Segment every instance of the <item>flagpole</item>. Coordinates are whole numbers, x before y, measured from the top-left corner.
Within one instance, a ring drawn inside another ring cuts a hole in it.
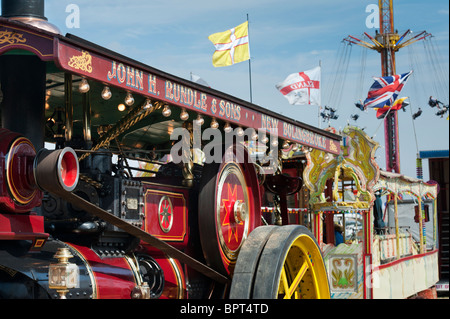
[[[251,104],[252,102],[252,85],[251,68],[251,64],[250,47],[250,43],[249,46],[249,77],[249,81],[250,99]],[[249,14],[247,13],[248,31],[248,39],[250,39],[249,34],[250,34],[249,21]]]
[[[322,89],[320,86],[319,94],[319,98],[320,102],[318,106],[318,126],[319,130],[321,128],[320,119],[320,113],[322,101],[321,98],[321,89]],[[320,76],[320,82],[324,83],[323,82],[321,76],[321,60],[319,60]]]

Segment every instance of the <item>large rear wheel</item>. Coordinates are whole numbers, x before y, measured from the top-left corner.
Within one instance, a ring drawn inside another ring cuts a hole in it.
[[[277,226],[273,231],[266,230],[265,244],[258,257],[253,250],[252,256],[248,253],[247,244],[251,245],[254,240],[251,233],[242,249],[236,265],[237,270],[230,289],[230,298],[273,299],[277,298],[292,299],[325,299],[330,298],[329,286],[326,271],[321,252],[314,237],[306,227],[298,225]],[[246,280],[245,284],[252,285],[246,289],[240,288],[238,273],[238,269],[244,268],[248,258],[253,258],[253,262],[257,264],[252,280]]]

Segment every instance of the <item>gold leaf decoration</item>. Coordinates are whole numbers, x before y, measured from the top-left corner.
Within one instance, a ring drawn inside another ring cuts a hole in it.
[[[75,55],[71,57],[68,63],[69,66],[77,70],[85,71],[86,72],[91,73],[93,69],[92,68],[92,57],[89,53],[89,52],[83,50],[81,55],[77,56]]]
[[[0,31],[0,44],[4,44],[6,43],[11,44],[24,43],[28,40],[24,38],[23,39],[23,34],[21,34],[11,31],[3,30],[5,31]]]

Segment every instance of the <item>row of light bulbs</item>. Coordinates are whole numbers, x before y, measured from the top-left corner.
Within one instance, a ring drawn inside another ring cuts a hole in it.
[[[181,110],[180,117],[181,120],[185,121],[189,119],[189,113],[184,109]],[[199,113],[195,120],[196,124],[200,126],[204,125],[204,119]],[[166,118],[171,115],[170,107],[166,104],[163,110],[163,114]],[[210,125],[211,128],[216,129],[220,126],[218,122],[215,118],[212,118]],[[227,122],[224,126],[224,131],[229,134],[234,128]],[[236,133],[240,137],[244,135],[245,133],[242,127],[238,127]],[[274,138],[271,143],[274,147],[278,146],[278,139]],[[283,148],[287,150],[290,146],[288,141],[283,142]],[[261,140],[262,143],[267,143],[270,139],[265,135]],[[255,132],[252,136],[252,140],[257,140],[259,135]],[[297,143],[292,146],[294,151],[298,150]]]
[[[180,114],[180,120],[185,121],[189,119],[189,113],[183,108]],[[210,125],[210,127],[214,129],[218,129],[220,125],[216,119],[212,118]],[[171,114],[169,105],[165,105],[162,113],[166,117],[170,116]],[[202,126],[204,123],[204,119],[199,113],[195,120],[196,124]],[[227,121],[224,126],[224,132],[228,133],[232,132],[233,128]],[[241,137],[245,134],[243,127],[237,127],[236,134]],[[289,149],[291,144],[287,141],[284,141],[283,145],[282,145],[284,149]],[[278,139],[274,138],[271,143],[274,147],[278,146]],[[265,134],[261,141],[262,143],[266,143],[270,140]],[[258,138],[258,133],[255,131],[252,136],[252,140],[256,141]],[[292,147],[293,152],[299,149],[297,144],[293,142]]]
[[[131,93],[128,91],[124,101],[125,104],[122,103],[118,105],[118,110],[122,112],[126,109],[126,106],[132,106],[135,101]],[[79,86],[79,93],[87,93],[90,88],[88,81],[83,77]],[[112,92],[108,86],[104,86],[101,95],[104,100],[109,100],[112,96]],[[172,113],[169,105],[166,104],[161,112],[164,117],[169,117]],[[189,113],[184,109],[181,110],[180,117],[181,120],[185,121],[189,119]],[[202,126],[204,123],[204,118],[198,113],[196,120],[195,119],[196,124]],[[213,118],[210,125],[211,128],[215,129],[219,128],[219,124],[215,118]],[[224,131],[227,133],[231,132],[233,129],[231,125],[227,122],[224,126]],[[153,107],[150,99],[146,99],[143,108],[146,109]],[[236,133],[239,136],[244,136],[244,130],[239,126]],[[275,147],[278,146],[278,139],[274,138],[270,144]],[[291,146],[288,141],[284,141],[283,145],[283,149],[287,149]],[[269,140],[267,136],[264,136],[261,140],[262,143],[266,144]],[[298,148],[298,144],[294,143],[292,150],[297,152]],[[256,140],[258,139],[258,135],[255,131],[251,139]]]
[[[132,106],[135,102],[134,98],[130,92],[127,92],[127,94],[125,98],[124,103],[120,103],[118,106],[118,110],[122,112],[126,110],[126,106]],[[82,79],[78,88],[80,93],[86,93],[90,90],[90,86],[86,78],[82,78]],[[109,100],[112,96],[112,92],[108,86],[104,86],[104,87],[101,93],[101,97],[105,100]]]

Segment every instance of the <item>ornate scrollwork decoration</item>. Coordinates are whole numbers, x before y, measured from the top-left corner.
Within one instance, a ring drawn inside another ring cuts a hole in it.
[[[4,44],[6,43],[11,44],[24,43],[28,40],[25,38],[23,38],[23,34],[17,33],[13,31],[9,31],[3,30],[5,31],[0,31],[0,44]]]
[[[89,52],[83,50],[81,55],[77,56],[75,55],[71,57],[68,63],[69,66],[75,69],[83,71],[90,73],[92,73],[93,68],[92,67],[92,57],[89,53]]]
[[[310,203],[316,209],[323,207],[328,207],[334,203],[339,206],[351,206],[355,208],[367,208],[375,199],[373,192],[373,187],[379,178],[380,172],[379,168],[375,160],[375,152],[379,145],[376,141],[372,140],[367,134],[357,127],[346,126],[341,133],[345,141],[341,146],[341,151],[339,155],[327,154],[323,151],[316,149],[306,153],[308,163],[306,168],[303,173],[305,186],[310,190],[311,196]],[[353,180],[357,191],[355,199],[347,203],[339,199],[337,186],[338,181],[343,179],[348,180]],[[327,180],[334,178],[334,184],[332,198],[332,202],[327,202],[323,195]]]

